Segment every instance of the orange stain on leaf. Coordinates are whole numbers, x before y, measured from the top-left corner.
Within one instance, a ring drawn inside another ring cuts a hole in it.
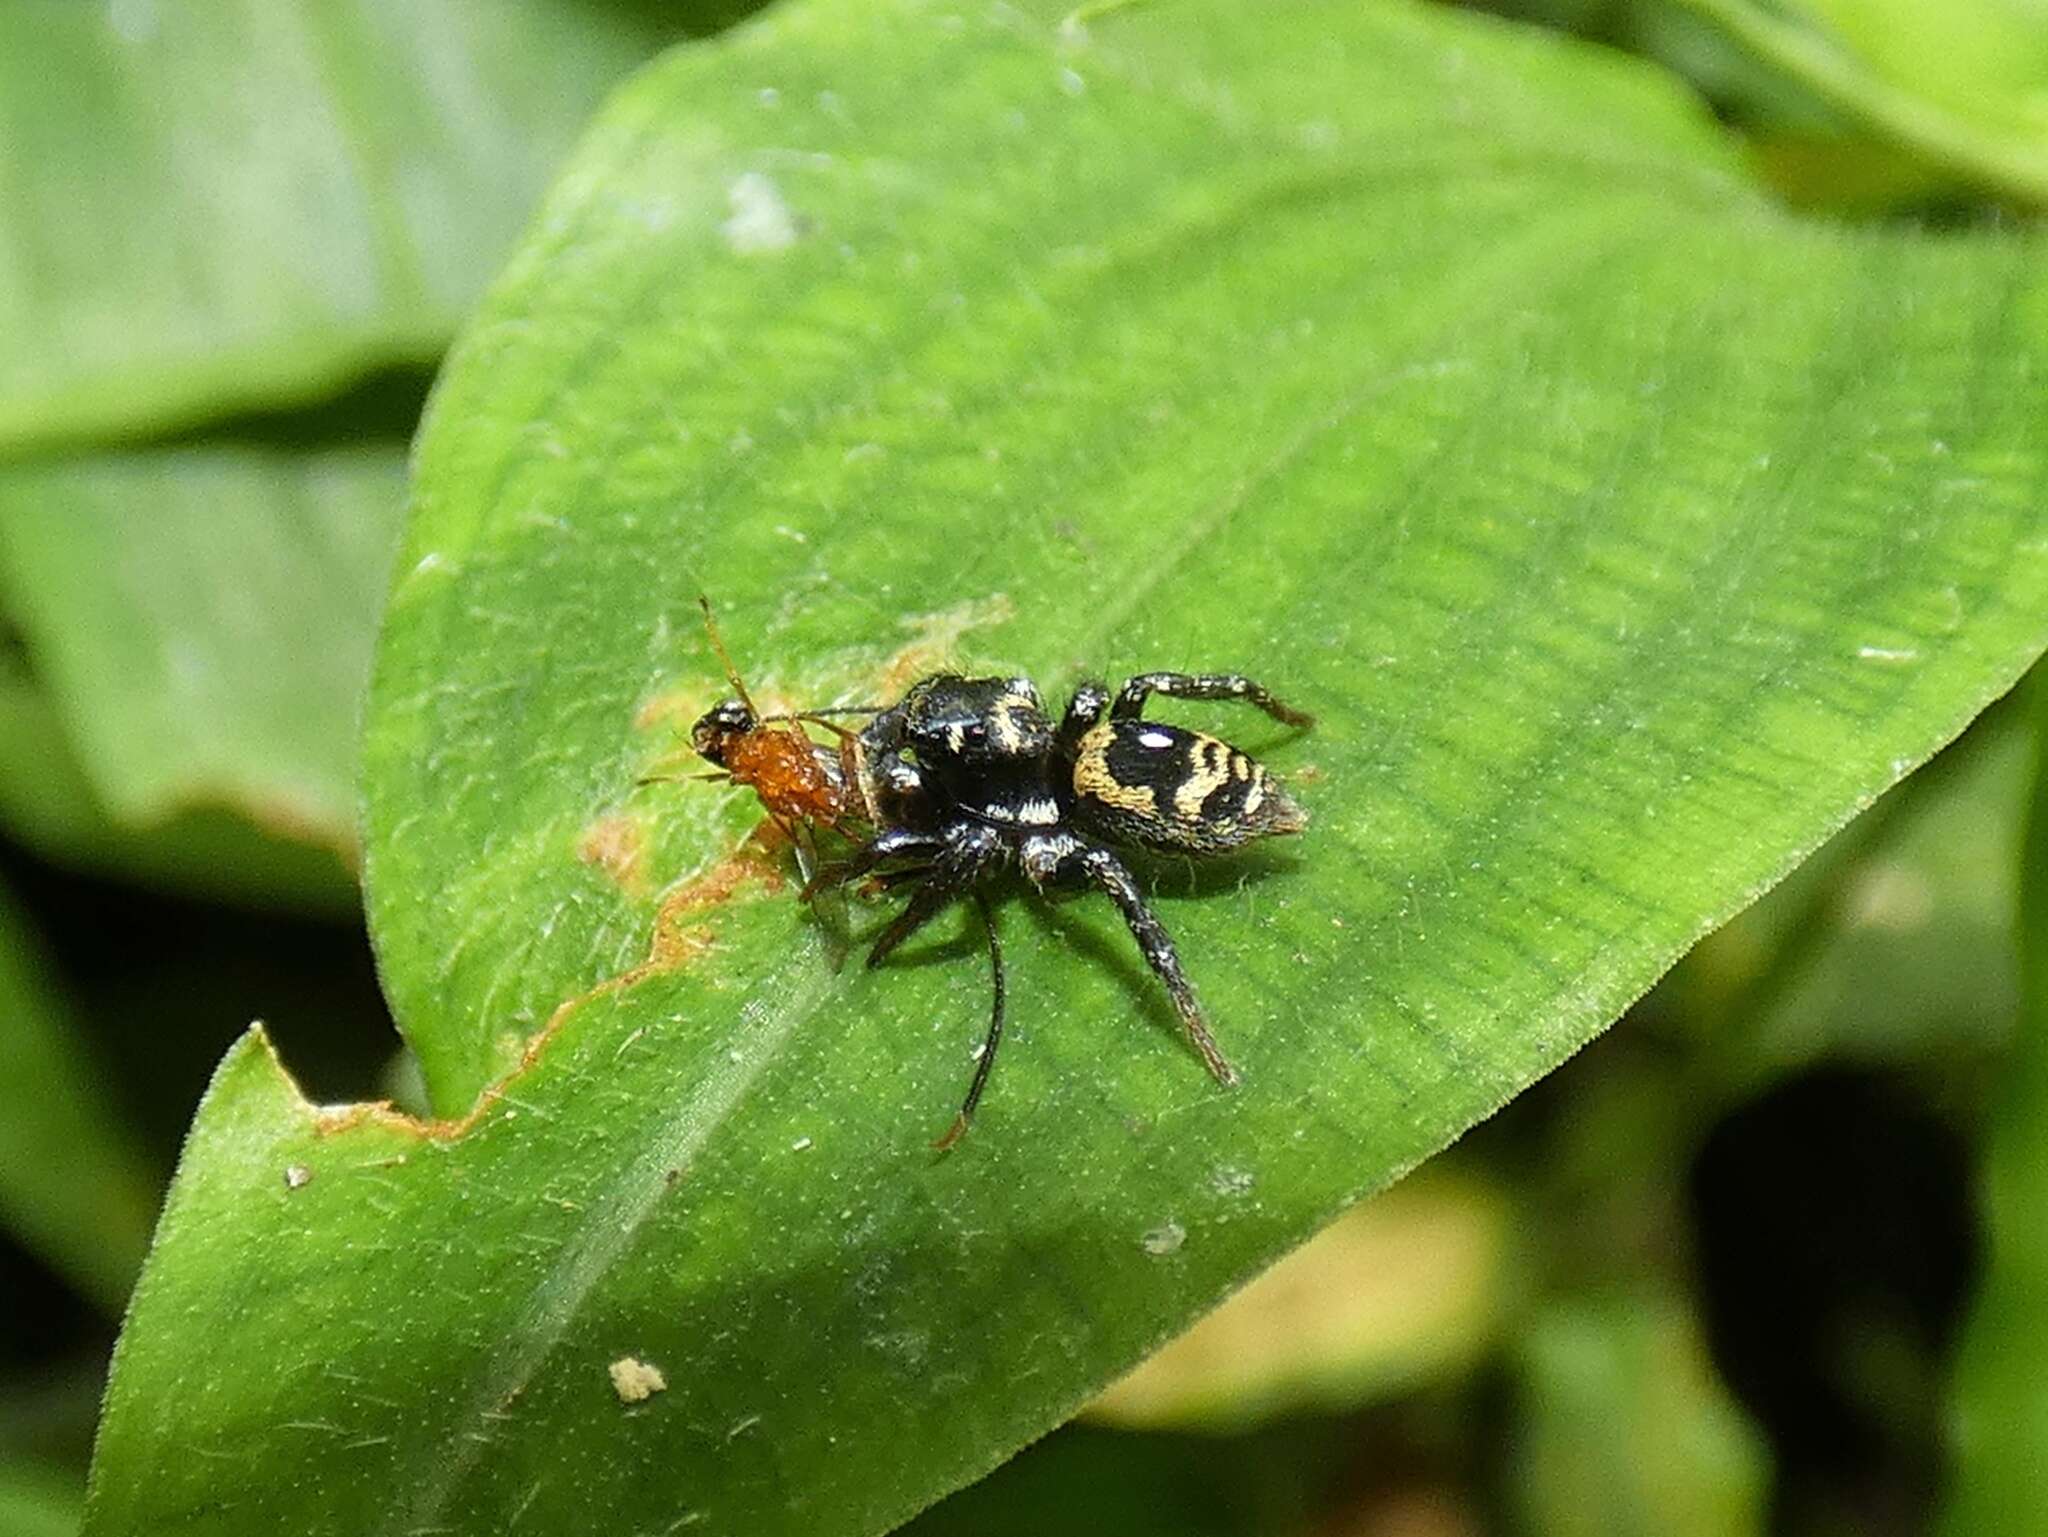
[[[647,885],[645,869],[647,829],[641,821],[622,813],[603,816],[587,828],[577,846],[578,857],[585,863],[598,867],[628,896],[644,895]]]
[[[905,618],[903,625],[914,632],[913,638],[897,650],[885,663],[878,682],[876,703],[891,704],[914,682],[953,663],[960,639],[970,630],[995,626],[1014,618],[1015,606],[1006,594],[996,593],[984,599],[968,600],[941,611]]]
[[[774,857],[782,836],[766,823],[732,851],[695,877],[671,889],[660,903],[646,960],[562,1002],[525,1046],[520,1062],[503,1078],[485,1090],[471,1111],[458,1119],[414,1118],[385,1100],[314,1109],[315,1129],[322,1135],[336,1134],[362,1124],[375,1124],[430,1140],[452,1140],[465,1134],[484,1118],[517,1080],[535,1065],[566,1018],[592,1000],[629,989],[651,977],[678,969],[709,949],[714,939],[710,927],[698,920],[700,915],[729,901],[749,882],[757,882],[771,895],[787,885]]]

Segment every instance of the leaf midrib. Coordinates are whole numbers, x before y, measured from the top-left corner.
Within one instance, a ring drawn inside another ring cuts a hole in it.
[[[712,1069],[649,1125],[638,1154],[595,1187],[575,1232],[515,1313],[502,1350],[485,1365],[457,1416],[458,1429],[438,1445],[427,1439],[393,1478],[395,1498],[376,1530],[382,1537],[400,1537],[431,1526],[483,1455],[487,1442],[463,1429],[484,1424],[491,1411],[518,1395],[533,1379],[581,1312],[590,1294],[634,1240],[671,1185],[670,1171],[689,1167],[701,1149],[745,1101],[749,1089],[799,1027],[823,1006],[836,978],[823,963],[823,943],[809,930],[791,946],[792,962],[764,980],[754,995],[775,1000],[770,1006],[748,1011],[759,1019],[754,1029],[729,1033],[730,1050],[713,1059]],[[550,1046],[562,1050],[561,1032],[577,1028],[574,1016],[564,1020]],[[743,1026],[746,1015],[735,1013],[730,1023]]]

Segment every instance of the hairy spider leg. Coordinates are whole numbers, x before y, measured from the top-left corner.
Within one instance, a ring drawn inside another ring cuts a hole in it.
[[[889,859],[904,855],[923,854],[938,855],[946,846],[937,836],[902,829],[893,829],[882,833],[863,846],[849,859],[823,867],[808,881],[801,893],[802,900],[813,900],[824,885],[848,885]]]
[[[1148,697],[1153,693],[1199,701],[1235,700],[1248,703],[1285,724],[1300,727],[1313,726],[1315,717],[1286,705],[1257,682],[1238,674],[1188,674],[1172,672],[1155,672],[1134,676],[1124,684],[1110,710],[1112,718],[1136,718],[1141,715]]]
[[[933,1143],[934,1150],[949,1151],[967,1131],[988,1079],[1004,1028],[1006,991],[1004,967],[994,915],[985,896],[977,890],[970,893],[988,940],[992,980],[992,1005],[990,1023],[964,1103],[946,1132]]]
[[[994,829],[963,825],[949,829],[908,904],[876,939],[866,960],[870,969],[879,965],[901,944],[960,895],[969,895],[981,920],[989,944],[992,973],[992,1004],[989,1028],[963,1106],[948,1129],[932,1146],[939,1151],[949,1150],[966,1131],[985,1088],[1002,1035],[1006,1002],[1006,982],[998,935],[990,906],[975,884],[990,865],[1001,857],[1004,844]],[[933,840],[903,838],[894,852],[906,852],[914,841],[929,845]],[[886,834],[861,852],[864,857],[891,836]],[[869,867],[887,857],[886,853],[867,859]]]
[[[989,827],[957,825],[947,830],[924,884],[916,890],[906,908],[878,935],[866,962],[871,969],[958,896],[967,893],[988,866],[1001,856],[1001,836]]]
[[[1188,1038],[1214,1079],[1225,1087],[1237,1085],[1240,1076],[1221,1051],[1213,1037],[1168,933],[1146,904],[1132,874],[1112,852],[1099,846],[1088,846],[1069,857],[1092,884],[1109,897],[1119,909],[1149,966],[1167,988]]]

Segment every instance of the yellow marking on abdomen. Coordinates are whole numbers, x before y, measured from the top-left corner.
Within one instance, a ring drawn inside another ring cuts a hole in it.
[[[1078,743],[1074,774],[1074,786],[1077,793],[1105,805],[1146,817],[1156,818],[1159,814],[1157,798],[1150,787],[1123,784],[1110,770],[1106,756],[1112,733],[1111,724],[1104,723],[1089,730]]]
[[[1191,745],[1189,775],[1174,792],[1173,802],[1176,815],[1187,822],[1197,820],[1208,797],[1232,777],[1231,759],[1237,755],[1233,749],[1218,739],[1198,735]]]

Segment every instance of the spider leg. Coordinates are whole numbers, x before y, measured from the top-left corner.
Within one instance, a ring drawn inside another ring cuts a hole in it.
[[[863,894],[881,894],[890,892],[908,883],[928,879],[932,872],[931,864],[920,864],[884,872],[870,877]]]
[[[1240,1077],[1216,1044],[1168,933],[1146,903],[1132,874],[1112,852],[1098,846],[1087,846],[1071,857],[1083,875],[1117,905],[1150,968],[1166,987],[1189,1040],[1216,1082],[1227,1087],[1236,1084]]]
[[[1236,700],[1248,703],[1283,723],[1299,727],[1313,726],[1314,717],[1284,704],[1260,684],[1239,674],[1193,674],[1158,672],[1138,675],[1125,682],[1110,710],[1113,718],[1138,718],[1151,693],[1195,700]]]
[[[850,859],[834,864],[821,866],[808,881],[801,894],[802,900],[811,901],[825,885],[848,885],[888,859],[907,854],[937,854],[943,847],[941,840],[933,836],[901,829],[894,829],[881,834],[859,849]]]
[[[967,1130],[987,1082],[1002,1035],[1005,1017],[1005,976],[998,933],[990,906],[982,894],[976,890],[971,895],[988,939],[992,974],[992,1007],[989,1028],[963,1105],[948,1129],[932,1146],[942,1153],[954,1146]]]
[[[875,941],[868,958],[870,968],[877,965],[915,931],[957,897],[966,893],[1001,854],[1001,837],[988,827],[964,822],[946,828],[926,879],[905,907]]]
[[[876,939],[867,958],[869,968],[877,967],[894,950],[962,893],[962,887],[935,870],[915,892],[909,902]]]

